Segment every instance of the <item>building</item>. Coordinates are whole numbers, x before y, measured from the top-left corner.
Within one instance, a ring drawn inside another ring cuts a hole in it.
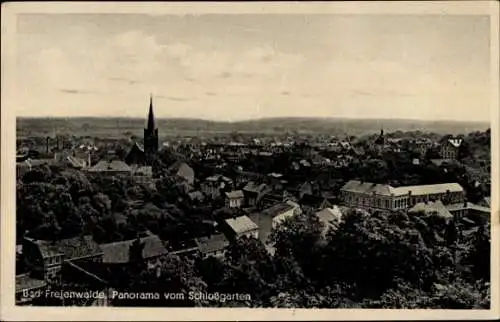
[[[193,168],[190,167],[187,163],[179,161],[177,161],[169,167],[167,171],[168,171],[169,175],[173,176],[183,181],[192,186],[194,184],[195,178],[195,174]]]
[[[249,238],[252,237],[258,239],[259,233],[259,228],[256,223],[251,220],[248,216],[241,216],[234,218],[226,219],[224,222],[225,226],[226,234],[229,240],[234,240],[241,237],[245,236]]]
[[[155,261],[162,256],[167,254],[168,251],[159,237],[155,235],[150,235],[141,238],[99,245],[103,255],[102,263],[109,266],[112,265],[127,265],[133,262],[133,249],[134,245],[139,245],[142,249],[139,257],[146,262],[150,263]]]
[[[100,174],[109,176],[124,175],[130,175],[132,172],[132,168],[122,161],[116,160],[110,161],[102,160],[90,168],[86,169],[87,173],[92,174]]]
[[[148,162],[146,162],[146,158],[144,148],[140,143],[136,142],[134,144],[129,151],[125,159],[125,163],[129,165],[144,165]]]
[[[259,238],[265,245],[268,241],[268,238],[272,231],[274,229],[281,223],[285,220],[301,213],[302,211],[301,207],[297,203],[290,201],[279,203],[267,208],[262,211],[256,212],[249,216],[252,221],[256,223],[259,228]]]
[[[341,188],[341,196],[342,204],[349,207],[354,207],[368,209],[375,209],[395,211],[408,209],[421,202],[440,200],[445,204],[462,203],[465,199],[465,193],[463,188],[457,183],[450,183],[427,185],[393,187],[386,184],[378,184],[351,180]]]
[[[342,220],[343,214],[342,209],[338,206],[335,205],[321,210],[315,213],[319,220],[322,224],[322,236],[325,236],[327,232],[331,229],[336,229]]]
[[[226,192],[225,195],[225,203],[226,207],[231,208],[239,208],[243,205],[244,199],[244,195],[242,190],[236,190],[234,191]]]
[[[154,116],[153,107],[152,96],[150,96],[149,113],[148,115],[147,126],[144,130],[144,149],[146,156],[153,155],[157,153],[159,147],[158,130],[155,125],[155,120]]]
[[[257,184],[253,181],[251,181],[243,188],[243,192],[245,200],[245,205],[252,207],[252,206],[256,206],[258,201],[268,189],[266,184]]]
[[[32,274],[32,278],[44,279],[45,281],[60,280],[63,264],[70,262],[74,264],[78,264],[82,262],[92,262],[97,263],[102,262],[102,258],[103,254],[97,243],[93,241],[92,236],[82,236],[73,238],[56,241],[37,240],[25,237],[23,243],[23,261],[25,266]]]
[[[158,128],[156,128],[154,115],[153,108],[152,96],[150,96],[149,110],[146,128],[144,130],[144,146],[142,146],[136,142],[132,147],[126,157],[125,162],[130,165],[133,164],[146,165],[151,165],[152,160],[152,156],[156,154],[159,148],[159,143]]]
[[[224,257],[225,252],[225,248],[229,245],[228,239],[222,234],[217,234],[209,237],[205,237],[199,238],[195,240],[201,254],[205,258],[211,256],[216,257],[220,257],[218,258]]]
[[[457,159],[458,157],[460,147],[462,143],[462,139],[449,139],[441,145],[440,151],[440,155],[442,159]]]
[[[231,187],[232,185],[232,181],[230,178],[220,175],[216,175],[205,178],[205,180],[201,185],[201,190],[205,195],[209,196],[213,199],[220,196],[222,191]]]

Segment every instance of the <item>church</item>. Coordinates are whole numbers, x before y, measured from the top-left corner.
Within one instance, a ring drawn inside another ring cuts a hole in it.
[[[135,142],[125,159],[125,162],[129,165],[152,165],[152,161],[154,157],[158,151],[159,145],[158,128],[156,128],[153,107],[153,103],[152,96],[150,96],[149,110],[146,128],[144,130],[144,143],[143,147],[139,142]]]

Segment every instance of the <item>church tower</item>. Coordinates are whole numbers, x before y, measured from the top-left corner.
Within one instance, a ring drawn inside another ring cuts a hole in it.
[[[153,107],[152,96],[150,96],[149,114],[148,115],[147,125],[144,131],[144,149],[145,153],[150,155],[155,154],[158,150],[159,146],[158,145],[158,130],[155,126],[155,120],[153,111]]]

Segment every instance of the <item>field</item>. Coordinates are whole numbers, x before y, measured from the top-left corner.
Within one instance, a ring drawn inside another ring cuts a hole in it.
[[[235,132],[251,134],[279,135],[288,132],[295,132],[307,134],[327,134],[340,136],[349,135],[357,136],[379,132],[382,127],[385,132],[402,131],[417,131],[432,132],[443,135],[448,134],[456,135],[485,130],[491,126],[487,123],[471,122],[437,121],[407,120],[387,119],[379,120],[357,119],[323,118],[267,118],[236,122],[224,122],[193,119],[157,119],[157,126],[162,137],[183,136],[208,136]],[[17,118],[17,134],[18,138],[33,136],[72,135],[78,137],[90,136],[95,137],[118,138],[129,137],[133,135],[142,137],[145,120],[137,118],[92,118]]]

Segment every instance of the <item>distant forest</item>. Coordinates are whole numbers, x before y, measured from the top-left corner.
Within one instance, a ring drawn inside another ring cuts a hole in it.
[[[160,130],[160,136],[192,136],[234,132],[264,134],[268,135],[288,133],[305,134],[327,134],[339,136],[351,135],[360,136],[380,131],[383,127],[385,132],[404,131],[417,131],[423,129],[427,132],[431,132],[443,135],[449,134],[454,135],[479,131],[483,131],[491,126],[488,122],[429,121],[419,120],[375,119],[310,118],[291,118],[268,118],[234,122],[212,121],[197,119],[157,119],[157,125]],[[131,135],[142,136],[145,119],[137,118],[105,118],[80,117],[76,118],[17,118],[17,136],[41,136],[59,134],[67,134],[77,136],[102,136],[118,138]]]

